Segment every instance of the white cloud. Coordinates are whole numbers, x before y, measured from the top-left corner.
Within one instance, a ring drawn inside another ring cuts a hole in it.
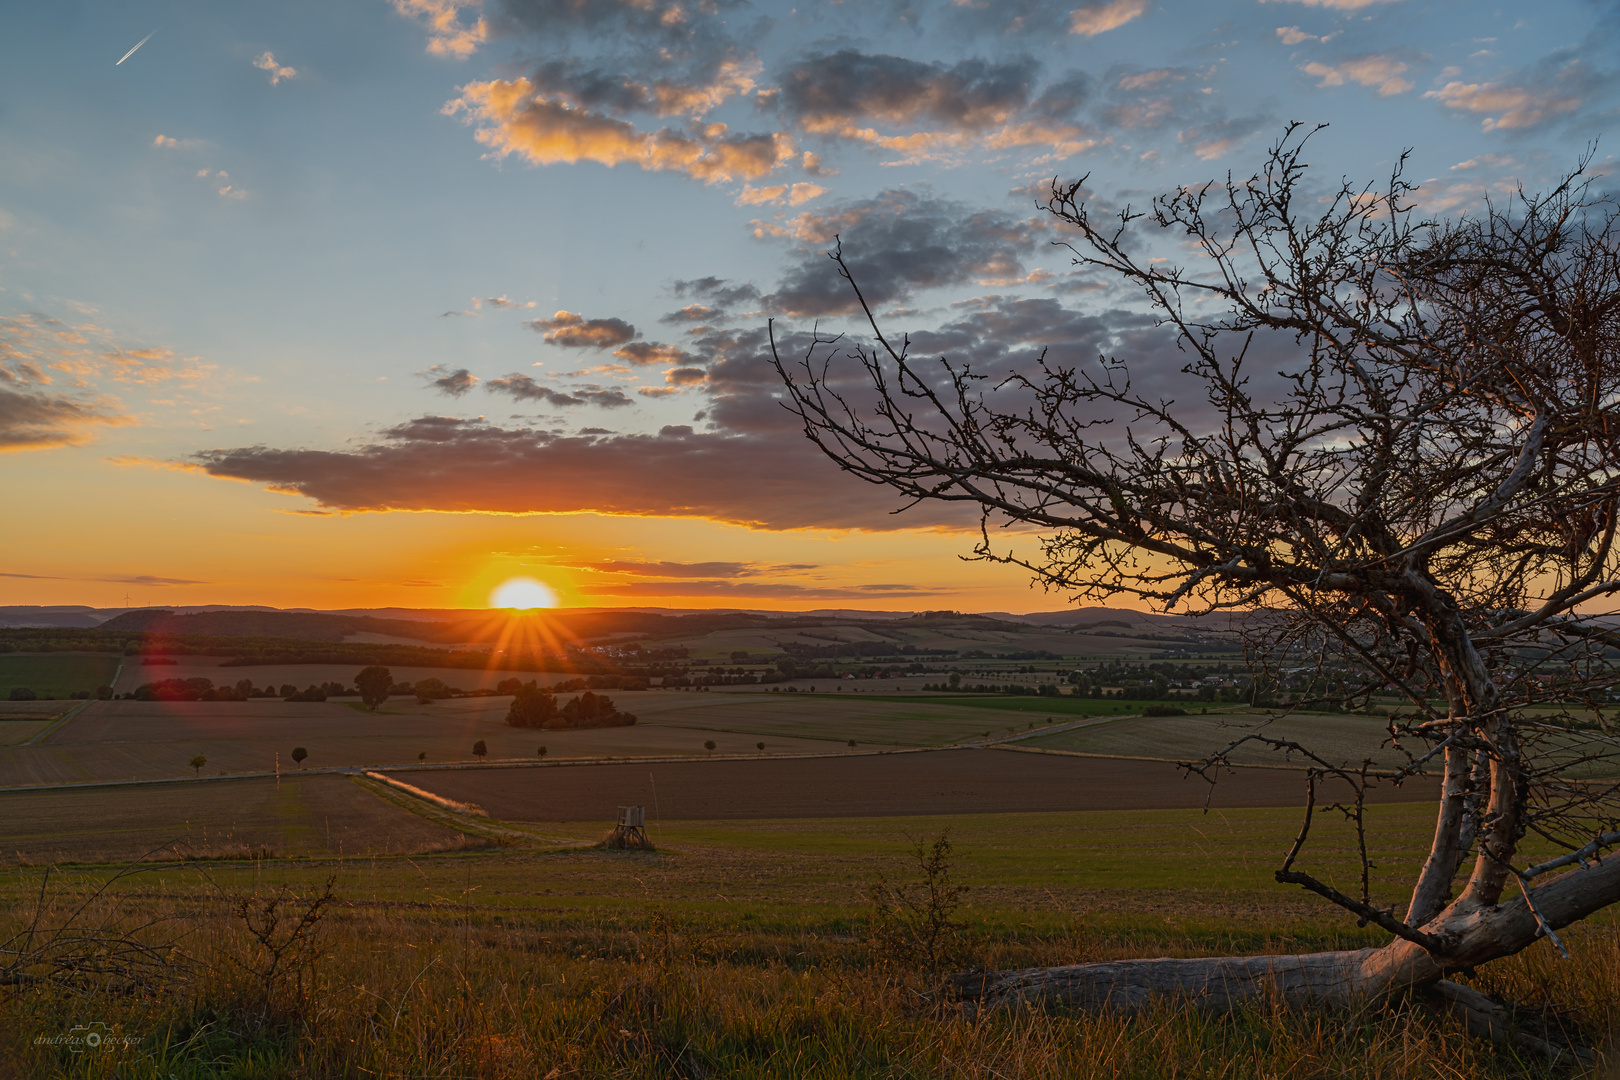
[[[1581,98],[1563,93],[1551,87],[1536,88],[1489,83],[1465,83],[1453,81],[1436,90],[1425,93],[1424,98],[1434,99],[1451,108],[1472,113],[1497,113],[1482,120],[1482,129],[1487,131],[1528,127],[1545,121],[1559,114],[1575,110],[1582,102]]]

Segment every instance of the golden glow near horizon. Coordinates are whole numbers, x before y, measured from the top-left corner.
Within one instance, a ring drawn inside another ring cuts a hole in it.
[[[557,595],[544,583],[530,577],[514,577],[505,581],[491,593],[490,607],[523,610],[556,607]]]

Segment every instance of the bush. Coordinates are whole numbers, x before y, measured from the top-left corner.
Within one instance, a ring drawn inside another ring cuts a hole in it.
[[[414,690],[418,703],[429,703],[433,701],[442,700],[463,694],[461,690],[452,687],[437,678],[430,677],[418,680],[414,684]]]
[[[12,688],[9,694],[9,700],[16,701],[30,701],[38,699],[35,691],[30,688],[18,686]]]
[[[1143,709],[1142,713],[1143,717],[1169,717],[1186,715],[1185,710],[1172,706],[1152,705]]]

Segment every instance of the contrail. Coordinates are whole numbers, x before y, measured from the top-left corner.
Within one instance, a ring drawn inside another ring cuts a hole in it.
[[[115,66],[119,66],[144,44],[154,35],[156,31],[150,33],[127,52],[120,60],[115,63]]]

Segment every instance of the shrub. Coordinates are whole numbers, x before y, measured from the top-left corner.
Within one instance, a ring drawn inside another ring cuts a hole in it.
[[[1142,711],[1143,717],[1169,717],[1186,715],[1185,710],[1172,706],[1153,705],[1145,707]]]

